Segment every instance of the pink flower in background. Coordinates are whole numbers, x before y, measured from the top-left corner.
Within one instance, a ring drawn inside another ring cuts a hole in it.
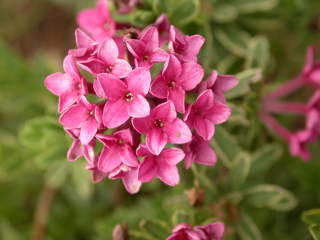
[[[115,33],[115,22],[110,15],[109,10],[107,4],[107,0],[98,0],[96,7],[97,8],[91,9],[87,9],[80,12],[77,17],[77,22],[79,26],[92,36],[95,40],[100,41],[104,39],[106,37],[112,37]]]
[[[203,82],[200,86],[200,92],[202,92],[208,89],[212,90],[216,99],[222,102],[225,102],[224,92],[228,91],[235,87],[237,84],[238,86],[239,80],[233,75],[219,75],[217,71],[213,71],[210,76],[209,76],[207,81]]]
[[[320,134],[320,90],[317,90],[310,99],[307,105],[307,112],[306,116],[307,120],[307,129],[313,130],[315,133]]]
[[[151,181],[154,177],[158,177],[160,180],[168,185],[173,186],[178,184],[180,179],[177,166],[176,165],[181,161],[182,161],[185,156],[184,152],[180,149],[176,148],[164,149],[159,155],[155,155],[150,152],[149,148],[145,145],[140,145],[137,150],[137,156],[144,157],[144,159],[139,168],[138,177],[141,182],[147,182]]]
[[[320,61],[315,61],[314,58],[314,47],[309,47],[307,51],[306,63],[304,67],[302,75],[305,80],[310,83],[316,87],[320,88]]]
[[[214,95],[212,90],[206,90],[199,95],[195,102],[189,106],[186,112],[184,119],[190,127],[194,128],[199,136],[200,136],[205,140],[209,141],[213,137],[215,129],[214,125],[223,123],[230,117],[231,113],[230,108],[223,103],[215,99]]]
[[[293,156],[297,156],[301,158],[306,161],[310,159],[311,155],[309,150],[308,149],[308,145],[316,140],[316,137],[312,130],[302,130],[292,133],[289,141],[290,147],[289,146],[290,152]]]
[[[119,54],[118,47],[114,40],[110,38],[106,38],[106,39],[98,45],[96,57],[92,57],[85,61],[81,61],[79,64],[82,68],[92,74],[109,73],[114,75],[119,78],[124,78],[129,74],[132,69],[129,63],[125,60],[118,58]]]
[[[135,65],[143,67],[151,67],[154,63],[159,62],[165,62],[168,56],[167,52],[159,47],[159,35],[158,31],[156,27],[151,26],[142,31],[140,39],[127,39],[127,45],[128,49],[135,59]]]
[[[117,168],[122,164],[129,167],[134,168],[138,167],[138,162],[137,158],[132,149],[133,143],[132,135],[129,129],[126,129],[115,132],[111,136],[104,135],[99,133],[96,137],[105,145],[99,157],[97,165],[97,169],[105,173],[109,173]]]
[[[205,41],[204,37],[200,35],[196,35],[188,36],[184,35],[180,30],[173,26],[171,26],[170,29],[170,40],[169,49],[182,61],[192,61],[197,62],[197,55],[199,54],[200,50],[203,45]]]
[[[61,114],[59,122],[67,129],[73,129],[80,128],[80,134],[79,138],[82,144],[86,145],[89,144],[96,134],[101,123],[101,115],[102,115],[100,107],[96,105],[90,103],[83,97],[80,102],[72,106]]]
[[[192,135],[190,130],[184,121],[178,118],[176,113],[175,108],[172,102],[168,101],[159,105],[152,109],[150,115],[144,118],[133,118],[132,123],[134,127],[138,132],[142,134],[146,134],[146,145],[152,154],[159,155],[167,143],[179,144],[183,144],[191,141]]]
[[[204,74],[204,70],[199,64],[191,62],[181,63],[174,55],[170,55],[161,74],[152,82],[151,88],[151,92],[154,96],[158,98],[171,100],[174,104],[177,111],[181,113],[185,113],[185,97],[186,91],[189,91],[193,89],[199,84],[202,79]]]
[[[215,165],[217,160],[217,157],[214,151],[210,145],[210,142],[208,141],[203,140],[203,138],[196,135],[195,134],[191,142],[184,145],[183,149],[186,155],[184,162],[185,162],[185,166],[187,169],[190,168],[193,162],[204,165],[211,166]]]
[[[118,8],[118,12],[121,14],[126,14],[130,12],[135,8],[139,1],[140,0],[115,0],[115,2]]]
[[[160,46],[161,46],[170,40],[170,23],[168,18],[166,14],[163,14],[159,16],[155,22],[154,25],[158,30],[159,34],[159,38]]]
[[[151,80],[151,78],[149,70],[145,68],[136,68],[129,74],[127,78],[123,81],[110,74],[102,74],[98,75],[97,79],[94,84],[95,89],[102,89],[96,91],[103,92],[108,99],[103,111],[103,122],[106,127],[110,128],[114,128],[119,126],[126,122],[130,117],[134,117],[138,118],[145,117],[150,114],[150,109],[149,104],[145,97],[148,92]]]
[[[65,73],[60,73],[60,72],[52,74],[46,77],[44,84],[48,90],[59,97],[59,106],[58,108],[59,112],[63,112],[74,103],[79,100],[80,97],[88,93],[87,84],[84,78],[80,74],[71,55],[69,55],[64,59],[63,66]]]
[[[138,179],[138,168],[132,168],[125,165],[122,165],[116,169],[109,174],[109,178],[112,179],[122,179],[122,181],[126,189],[130,194],[134,194],[138,192],[140,190],[142,182]]]
[[[93,55],[95,51],[98,44],[98,42],[94,40],[87,34],[85,32],[78,28],[75,32],[75,37],[77,49],[75,49],[69,50],[69,54],[73,56],[78,60],[81,60],[86,59],[92,55]]]
[[[175,227],[171,236],[168,237],[167,240],[220,240],[223,238],[224,232],[224,223],[220,222],[214,222],[212,223],[207,225],[201,226],[197,226],[193,227],[186,223],[182,223]]]

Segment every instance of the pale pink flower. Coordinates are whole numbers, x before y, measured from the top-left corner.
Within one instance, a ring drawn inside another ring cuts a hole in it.
[[[99,134],[96,136],[98,140],[102,142],[104,146],[103,150],[100,154],[97,165],[98,169],[103,172],[108,173],[118,168],[122,164],[129,167],[134,168],[138,167],[138,161],[132,148],[133,142],[131,131],[129,129],[125,129],[116,132],[111,135],[113,136],[108,136],[103,134]]]
[[[169,49],[182,61],[192,61],[197,62],[197,55],[199,54],[200,50],[204,43],[205,42],[205,38],[203,36],[199,35],[186,36],[179,30],[173,26],[171,26],[170,31],[170,40]]]
[[[168,56],[167,52],[163,50],[159,47],[159,34],[157,28],[153,26],[149,26],[141,33],[141,37],[138,39],[129,39],[125,42],[127,42],[127,47],[130,52],[135,58],[135,66],[150,67],[155,63],[158,62],[165,62]]]
[[[124,123],[131,117],[141,118],[150,114],[150,107],[148,102],[145,98],[149,90],[151,80],[151,76],[149,70],[145,68],[136,68],[129,74],[127,78],[123,81],[110,74],[99,74],[94,83],[94,87],[96,91],[104,94],[107,99],[108,99],[103,111],[103,122],[106,127],[111,128],[116,128]]]
[[[101,111],[100,106],[89,103],[85,98],[81,98],[81,99],[77,104],[73,105],[61,114],[59,121],[63,125],[65,129],[73,129],[80,128],[80,134],[79,138],[82,144],[86,145],[89,144],[94,137],[101,124],[101,115],[102,115]]]
[[[107,38],[98,45],[96,57],[89,58],[88,60],[79,62],[79,65],[85,70],[92,74],[109,73],[114,75],[119,78],[123,78],[127,76],[132,69],[130,65],[127,61],[123,59],[119,59],[119,52],[118,47],[115,41],[111,38]]]
[[[202,140],[204,139],[195,134],[195,135],[190,143],[184,144],[183,149],[186,155],[184,162],[185,162],[185,166],[187,169],[190,168],[193,162],[204,165],[211,166],[215,165],[217,160],[217,157],[214,151],[210,145],[209,141]]]
[[[79,26],[92,36],[95,40],[100,41],[104,39],[106,37],[112,37],[115,33],[116,28],[116,24],[115,22],[110,15],[109,10],[107,4],[107,0],[98,0],[96,7],[97,8],[91,9],[87,9],[80,12],[77,17],[77,22]]]
[[[176,165],[181,161],[182,161],[185,156],[184,152],[180,149],[176,148],[172,148],[164,149],[159,155],[155,155],[151,153],[147,146],[143,144],[139,146],[136,152],[138,157],[144,157],[143,162],[139,165],[138,177],[141,182],[147,182],[151,181],[154,177],[158,177],[160,180],[168,185],[173,186],[178,184],[180,180],[178,169]]]
[[[159,155],[167,143],[179,144],[183,144],[188,142],[192,140],[192,135],[190,130],[184,121],[178,118],[176,113],[175,108],[172,102],[168,101],[159,105],[152,109],[150,115],[144,118],[133,118],[132,123],[134,127],[138,132],[142,134],[146,134],[146,144],[150,151],[151,152],[156,155]]]
[[[228,91],[235,87],[239,82],[239,80],[233,75],[224,75],[218,74],[218,72],[217,71],[213,71],[209,76],[207,81],[201,83],[199,91],[202,92],[208,89],[212,90],[214,94],[216,99],[225,102],[224,92]]]
[[[69,54],[73,56],[78,60],[85,60],[93,55],[97,47],[98,43],[98,42],[93,39],[87,34],[85,32],[78,28],[75,32],[75,39],[77,48],[75,49],[69,50]]]
[[[214,95],[212,90],[206,90],[200,94],[194,103],[188,106],[184,119],[190,127],[194,128],[199,136],[200,136],[205,140],[209,141],[213,137],[215,130],[214,125],[219,124],[225,122],[229,118],[231,114],[231,110],[228,106],[221,102],[215,99]]]
[[[59,104],[58,111],[61,112],[65,111],[69,107],[74,103],[79,100],[81,96],[86,95],[88,92],[86,80],[81,76],[75,64],[73,57],[69,55],[64,59],[63,66],[65,73],[54,73],[46,77],[44,83],[47,89],[51,92],[59,97]]]
[[[166,63],[162,72],[152,83],[150,92],[156,97],[163,99],[167,98],[173,102],[177,111],[181,113],[185,113],[185,97],[186,91],[189,91],[193,89],[199,84],[202,79],[204,74],[204,70],[199,64],[192,62],[187,62],[181,63],[174,55],[170,55]]]
[[[138,178],[138,168],[133,168],[129,167],[126,165],[123,164],[118,167],[118,168],[114,170],[109,174],[109,178],[112,179],[122,179],[122,181],[126,189],[130,194],[134,194],[138,192],[140,190],[142,183]]]

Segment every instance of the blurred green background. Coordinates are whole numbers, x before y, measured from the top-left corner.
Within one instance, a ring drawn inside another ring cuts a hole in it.
[[[256,240],[263,239],[295,240],[312,239],[300,218],[302,211],[320,206],[320,174],[319,143],[314,146],[314,158],[308,164],[288,155],[286,144],[265,129],[258,118],[261,97],[276,85],[298,74],[304,62],[305,50],[308,45],[320,45],[320,0],[144,0],[138,10],[127,16],[119,16],[113,11],[114,16],[121,21],[126,21],[138,26],[150,24],[162,12],[166,12],[172,22],[188,33],[201,33],[208,39],[201,57],[208,74],[213,67],[224,73],[237,73],[242,83],[228,97],[234,109],[234,115],[230,122],[218,130],[214,145],[221,160],[217,166],[211,169],[199,167],[187,172],[181,168],[182,183],[173,189],[155,181],[146,185],[138,195],[130,196],[124,191],[120,181],[105,181],[95,185],[91,183],[89,174],[84,168],[84,159],[72,164],[66,161],[66,154],[70,141],[57,122],[57,98],[51,95],[43,86],[43,79],[50,73],[62,70],[62,60],[69,49],[74,47],[75,14],[81,9],[94,6],[94,0],[0,0],[0,239],[8,240],[29,239],[37,240],[46,239],[72,240],[99,239],[111,239],[112,230],[117,223],[128,222],[134,239],[161,240],[178,220],[179,213],[192,214],[195,225],[212,218],[223,220],[228,224],[228,239]],[[199,185],[205,190],[205,205],[190,210],[184,190]],[[269,190],[255,198],[246,196],[246,188],[271,184],[268,189],[280,199],[274,206],[269,202]],[[163,233],[154,233],[153,225],[163,227]],[[157,221],[159,225],[153,223],[139,222],[144,219]],[[250,171],[243,169],[248,161]],[[292,124],[299,125],[299,121]]]

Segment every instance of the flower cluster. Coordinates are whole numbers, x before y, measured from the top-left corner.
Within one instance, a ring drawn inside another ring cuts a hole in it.
[[[184,223],[180,224],[173,229],[173,232],[171,236],[166,239],[169,240],[221,240],[224,234],[224,224],[221,222],[215,222],[210,224],[202,226],[197,226],[193,227],[186,223]]]
[[[264,103],[262,115],[262,119],[267,126],[272,129],[281,137],[289,143],[289,148],[290,152],[293,156],[297,156],[307,161],[311,156],[308,146],[316,141],[320,135],[320,61],[314,61],[314,48],[310,47],[307,52],[306,63],[301,73],[293,79],[285,83],[277,89],[266,96]],[[272,115],[273,113],[282,114],[291,114],[303,116],[305,120],[305,126],[301,129],[294,131],[289,130],[278,122]],[[290,101],[279,101],[280,98],[290,95],[305,86],[309,87],[313,92],[307,103],[294,102]]]
[[[105,0],[99,0],[96,7],[80,12],[77,19],[80,28],[75,31],[76,44],[77,48],[70,50],[64,60],[64,73],[54,73],[45,78],[45,85],[51,92],[59,97],[60,122],[73,141],[68,153],[69,162],[83,156],[88,162],[87,167],[92,173],[93,181],[98,182],[105,178],[122,180],[128,192],[135,193],[140,189],[141,183],[148,182],[156,177],[166,184],[173,186],[179,183],[178,163],[185,159],[185,167],[189,168],[193,162],[208,165],[215,165],[216,156],[209,143],[214,134],[215,125],[225,122],[230,116],[230,109],[226,104],[224,92],[237,85],[237,78],[227,75],[219,75],[215,70],[207,81],[201,82],[204,76],[204,70],[198,62],[197,56],[205,40],[201,35],[186,36],[171,24],[163,14],[154,24],[142,29],[119,27],[111,17]],[[97,142],[104,147],[98,152]],[[119,31],[125,34],[119,36]]]

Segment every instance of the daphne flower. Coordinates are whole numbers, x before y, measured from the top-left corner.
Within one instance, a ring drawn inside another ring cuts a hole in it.
[[[320,134],[320,90],[319,90],[315,92],[309,101],[307,107],[307,111],[306,115],[307,121],[307,128],[313,130],[317,133]]]
[[[77,49],[75,49],[69,50],[69,54],[73,56],[78,60],[83,60],[88,58],[92,56],[94,53],[98,44],[98,43],[87,34],[85,32],[78,28],[75,32],[75,38]]]
[[[98,134],[97,137],[104,145],[104,147],[99,157],[97,166],[99,170],[106,173],[110,172],[114,170],[123,164],[129,167],[134,168],[138,167],[138,161],[134,153],[132,148],[133,142],[132,135],[129,129],[126,129],[115,132],[112,136],[102,135],[104,134]]]
[[[175,108],[172,102],[168,101],[157,106],[151,111],[150,115],[144,118],[133,118],[132,123],[134,127],[138,132],[142,134],[146,134],[146,145],[152,154],[159,155],[167,143],[179,144],[183,144],[191,141],[192,135],[190,130],[184,121],[178,118],[176,113]]]
[[[104,39],[106,37],[110,37],[114,35],[115,33],[115,22],[110,15],[109,10],[107,4],[107,0],[98,0],[96,7],[97,8],[91,9],[87,9],[80,12],[77,17],[77,24],[87,32],[92,35],[95,40],[100,41]]]
[[[316,61],[315,63],[314,56],[314,49],[313,47],[309,47],[307,52],[306,63],[304,67],[302,75],[304,79],[317,87],[320,87],[320,61]]]
[[[301,158],[306,161],[310,159],[311,155],[308,149],[308,145],[316,140],[316,137],[312,130],[301,130],[291,134],[291,136],[289,140],[290,146],[290,152],[293,156],[297,156]]]
[[[199,64],[191,62],[180,63],[180,62],[174,55],[170,55],[164,67],[162,74],[157,77],[152,83],[151,92],[154,96],[159,98],[171,100],[174,104],[178,112],[183,113],[185,112],[185,92],[194,89],[197,85],[202,79],[204,74],[204,70]]]
[[[74,103],[79,100],[80,97],[88,93],[87,85],[85,80],[80,74],[76,66],[72,56],[69,55],[64,59],[63,66],[65,73],[60,73],[60,72],[52,74],[46,77],[44,83],[47,89],[51,92],[59,97],[59,106],[58,108],[59,112],[63,112]]]
[[[144,157],[144,159],[139,168],[138,177],[141,182],[147,182],[151,181],[154,177],[158,177],[160,180],[168,185],[173,186],[178,184],[180,179],[177,166],[176,165],[181,161],[182,161],[185,156],[184,152],[181,149],[175,148],[164,149],[159,155],[152,154],[146,145],[140,145],[137,150],[137,156]]]
[[[209,141],[213,137],[215,129],[214,125],[219,124],[224,122],[230,117],[231,111],[229,107],[214,98],[214,93],[210,90],[206,90],[199,95],[194,104],[190,105],[187,110],[184,119],[188,124],[190,126],[196,130],[197,134],[205,140]]]
[[[200,86],[200,92],[202,92],[206,90],[206,89],[210,89],[212,90],[214,94],[216,99],[225,102],[224,92],[228,91],[235,87],[238,84],[239,80],[233,75],[219,75],[217,71],[213,71],[210,76],[209,76],[207,81],[203,82]]]
[[[184,162],[185,162],[185,166],[187,169],[191,167],[192,163],[195,162],[203,165],[212,166],[216,164],[217,158],[216,154],[215,153],[210,145],[210,143],[211,142],[203,140],[200,136],[195,135],[190,143],[185,144],[183,148],[186,155]]]
[[[154,25],[157,29],[159,33],[159,38],[160,46],[161,46],[167,42],[169,41],[170,37],[170,25],[169,20],[167,16],[168,15],[163,14],[159,16],[154,24]]]
[[[114,170],[109,174],[109,178],[112,179],[122,179],[122,181],[126,189],[130,194],[134,194],[138,192],[140,189],[142,183],[139,181],[138,176],[138,168],[132,168],[123,164],[118,167],[118,168]]]
[[[135,59],[135,62],[136,66],[151,67],[154,63],[159,62],[165,62],[167,58],[168,54],[163,50],[159,47],[159,34],[157,28],[153,26],[150,26],[143,31],[139,40],[137,39],[128,39],[127,41],[127,45],[128,49]]]
[[[82,144],[86,145],[89,144],[94,137],[101,123],[101,110],[99,106],[90,103],[83,97],[78,103],[72,106],[64,112],[62,114],[59,120],[62,125],[67,129],[71,129],[80,128],[80,134],[79,138]]]
[[[197,55],[199,54],[200,50],[203,45],[205,41],[204,37],[200,35],[185,36],[183,33],[173,26],[171,26],[170,31],[170,43],[169,47],[172,52],[176,54],[181,61],[192,61],[197,62]]]
[[[104,94],[108,100],[104,107],[103,114],[103,122],[106,127],[111,128],[115,128],[121,125],[127,121],[129,117],[133,117],[140,118],[149,115],[150,111],[149,103],[145,98],[148,92],[151,80],[151,76],[149,70],[145,68],[136,68],[129,74],[127,78],[123,81],[114,76],[110,74],[99,74],[94,84],[96,91]]]
[[[115,0],[115,2],[118,8],[118,12],[121,14],[126,14],[132,11],[138,3],[140,1],[138,0]]]
[[[127,76],[132,69],[130,65],[127,61],[118,58],[119,52],[117,45],[114,40],[110,38],[106,38],[98,47],[97,52],[97,57],[90,58],[86,61],[81,61],[79,64],[80,66],[91,74],[108,73],[112,74],[119,78],[123,78]]]

